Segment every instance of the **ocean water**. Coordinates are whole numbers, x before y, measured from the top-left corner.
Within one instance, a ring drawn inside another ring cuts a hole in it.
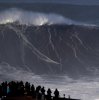
[[[6,80],[10,81],[11,80],[19,80],[28,81],[36,85],[40,84],[45,86],[46,88],[50,87],[53,91],[56,88],[58,88],[60,92],[61,97],[65,92],[66,96],[71,95],[72,98],[76,98],[84,100],[98,100],[99,98],[99,60],[99,17],[98,10],[99,6],[85,5],[78,5],[47,3],[13,3],[0,3],[0,82]]]

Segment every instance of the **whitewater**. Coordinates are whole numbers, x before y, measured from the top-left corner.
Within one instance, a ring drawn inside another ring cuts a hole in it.
[[[58,14],[52,13],[47,13],[49,14],[37,12],[27,11],[21,9],[15,8],[10,8],[10,9],[3,11],[0,12],[0,24],[5,24],[10,23],[19,22],[19,24],[24,25],[28,25],[41,26],[46,24],[47,25],[60,24],[75,25],[85,25],[94,26],[96,25],[92,24],[93,25],[85,23],[75,21],[68,18],[66,18],[63,16]]]

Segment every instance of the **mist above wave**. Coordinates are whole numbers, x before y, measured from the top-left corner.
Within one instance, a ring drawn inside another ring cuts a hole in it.
[[[47,24],[47,25],[58,24],[65,24],[69,25],[74,24],[78,24],[77,22],[72,20],[68,18],[66,18],[58,14],[50,13],[49,14],[41,13],[37,12],[27,11],[20,9],[15,8],[11,8],[11,9],[0,12],[0,24],[4,24],[8,23],[19,22],[20,24],[31,25],[39,26]]]

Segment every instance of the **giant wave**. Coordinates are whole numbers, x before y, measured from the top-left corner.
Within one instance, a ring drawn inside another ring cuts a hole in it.
[[[94,100],[99,97],[97,93],[99,85],[99,79],[97,78],[99,75],[99,67],[98,69],[99,63],[99,27],[90,24],[86,24],[72,20],[66,17],[64,17],[60,14],[50,13],[43,13],[31,11],[28,11],[20,9],[15,8],[11,8],[11,9],[1,11],[0,14],[0,76],[1,80],[20,80],[33,82],[36,84],[42,84],[47,87],[52,87],[53,89],[58,87],[60,91],[67,94],[67,95],[71,94],[72,96],[76,98],[77,97],[85,100],[89,100],[89,97],[91,97],[91,100]],[[81,88],[84,87],[83,89]]]

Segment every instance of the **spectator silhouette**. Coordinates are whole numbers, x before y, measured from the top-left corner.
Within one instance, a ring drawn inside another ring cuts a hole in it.
[[[54,95],[55,95],[54,99],[57,100],[59,97],[59,91],[56,89],[55,88]]]
[[[63,95],[63,99],[66,100],[65,95],[64,93]]]
[[[20,88],[19,92],[20,90],[20,95],[24,95],[24,85],[22,81],[19,83]]]
[[[45,100],[45,88],[43,86],[41,89],[42,96],[42,100]]]
[[[25,90],[27,95],[30,95],[30,83],[26,82],[25,85]]]
[[[0,84],[0,98],[2,98],[2,86]]]
[[[34,99],[36,97],[36,93],[34,85],[32,83],[31,90],[31,94]]]
[[[41,92],[44,96],[45,94],[45,88],[43,88],[45,87],[41,88]]]
[[[0,85],[2,85],[2,96],[6,96],[7,94],[7,82],[8,81],[4,82]]]
[[[52,93],[50,88],[48,88],[47,93],[47,100],[51,100],[51,93]]]
[[[70,95],[68,95],[68,99],[71,99]]]
[[[37,100],[41,100],[41,94],[40,89],[41,91],[41,86],[37,86],[36,89],[36,98]]]

